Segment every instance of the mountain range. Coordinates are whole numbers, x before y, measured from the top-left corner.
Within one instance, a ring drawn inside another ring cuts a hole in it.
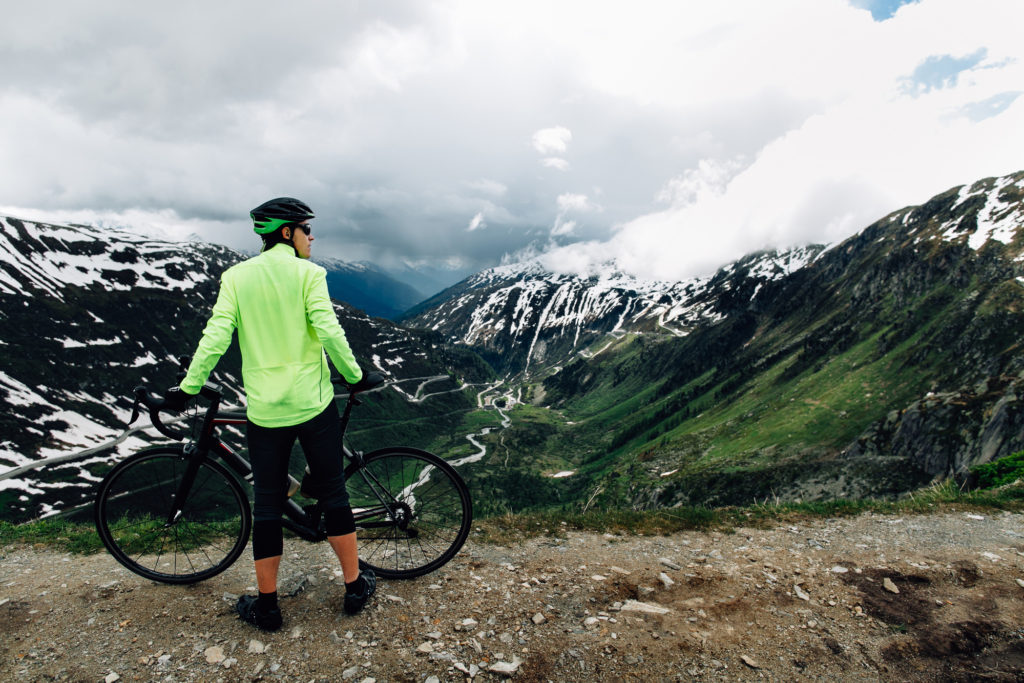
[[[1024,448],[1024,352],[1018,340],[1024,316],[1024,172],[949,189],[923,204],[894,211],[841,243],[752,253],[706,277],[677,282],[641,280],[608,263],[586,275],[550,272],[537,261],[501,266],[478,273],[414,306],[397,324],[366,313],[355,300],[335,305],[359,359],[389,374],[394,384],[369,401],[352,436],[359,447],[399,441],[436,450],[459,464],[482,514],[533,507],[718,505],[765,500],[899,495],[940,478],[967,478],[972,466]],[[0,501],[9,516],[26,517],[80,504],[109,463],[155,438],[144,430],[106,447],[124,428],[129,390],[139,382],[170,385],[178,356],[192,351],[213,300],[219,273],[245,256],[214,244],[166,242],[82,226],[57,226],[0,218],[0,349],[0,471],[97,446],[87,457],[0,480]],[[416,296],[379,278],[368,264],[323,263],[339,283],[354,277],[372,298],[409,301]],[[239,359],[233,346],[217,371],[239,402]]]
[[[125,231],[45,224],[0,217],[0,498],[5,517],[21,518],[81,504],[110,462],[162,437],[149,430],[133,432],[117,444],[110,443],[125,431],[133,386],[144,384],[159,392],[174,384],[179,358],[194,349],[216,296],[220,273],[246,256],[204,241],[164,242]],[[364,368],[379,370],[393,378],[393,389],[360,412],[367,435],[389,432],[379,424],[407,420],[406,434],[428,431],[423,425],[445,426],[451,417],[476,405],[457,381],[488,379],[491,371],[471,353],[446,347],[436,333],[409,331],[336,300],[336,312]],[[242,404],[240,358],[234,342],[213,375],[227,390],[229,403]],[[432,392],[440,394],[427,403],[403,399],[429,378]],[[15,477],[2,478],[4,471],[25,469]],[[77,454],[85,455],[64,463],[60,459]]]
[[[971,467],[1024,448],[1024,407],[1020,400],[1024,354],[1018,338],[1024,322],[1024,173],[949,189],[923,204],[894,211],[840,244],[752,254],[703,279],[677,283],[651,283],[623,276],[611,264],[603,273],[584,277],[546,272],[537,262],[490,269],[420,304],[404,322],[443,333],[450,342],[473,348],[499,370],[525,384],[527,401],[546,410],[525,415],[501,438],[530,444],[519,455],[526,475],[541,473],[529,487],[556,501],[645,507],[842,496],[895,495],[943,477],[967,478]]]
[[[327,270],[327,285],[332,298],[342,301],[357,309],[363,310],[370,316],[396,320],[406,311],[424,299],[426,295],[412,286],[397,279],[382,269],[369,262],[347,262],[336,259],[318,257],[312,260]]]

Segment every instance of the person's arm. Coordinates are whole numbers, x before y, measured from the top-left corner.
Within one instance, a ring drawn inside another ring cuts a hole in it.
[[[305,291],[306,315],[320,342],[324,347],[335,366],[348,383],[355,384],[362,378],[362,372],[348,343],[345,333],[338,320],[329,296],[325,271],[319,269],[310,275]]]
[[[191,395],[197,395],[220,358],[230,345],[233,333],[237,325],[237,307],[233,288],[227,278],[222,278],[218,297],[184,379],[179,386],[185,392]]]

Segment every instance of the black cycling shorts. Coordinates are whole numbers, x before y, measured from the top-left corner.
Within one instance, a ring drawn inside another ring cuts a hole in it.
[[[256,560],[280,555],[282,551],[282,534],[281,519],[288,488],[289,460],[296,438],[300,443],[312,476],[317,481],[317,489],[323,492],[320,502],[324,510],[328,536],[341,535],[355,530],[345,482],[341,437],[341,422],[337,406],[333,401],[325,410],[315,417],[299,425],[270,428],[247,422],[247,442],[253,474],[254,500],[253,551]]]

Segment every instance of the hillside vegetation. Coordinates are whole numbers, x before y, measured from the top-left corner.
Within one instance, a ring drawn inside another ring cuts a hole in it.
[[[922,205],[892,213],[788,276],[766,281],[747,276],[742,262],[720,272],[705,291],[720,291],[714,307],[721,318],[699,324],[682,336],[661,331],[621,331],[591,340],[570,363],[542,367],[523,377],[526,400],[511,411],[512,427],[488,436],[492,453],[471,475],[493,508],[625,506],[640,509],[692,505],[729,505],[776,499],[805,500],[899,496],[938,479],[970,480],[970,468],[1024,449],[1024,406],[1017,398],[1024,374],[1024,354],[1018,337],[1024,325],[1022,173],[947,191]],[[571,477],[551,478],[560,471],[573,471]]]

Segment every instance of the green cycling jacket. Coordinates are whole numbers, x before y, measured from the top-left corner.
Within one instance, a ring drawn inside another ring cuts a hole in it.
[[[264,252],[232,267],[223,273],[218,297],[181,387],[188,394],[197,394],[231,341],[233,332],[237,329],[243,365],[242,369],[248,419],[262,427],[279,427],[300,424],[319,414],[335,399],[324,349],[347,382],[356,383],[363,376],[337,318],[328,294],[325,269],[297,256],[290,245],[279,244]]]

